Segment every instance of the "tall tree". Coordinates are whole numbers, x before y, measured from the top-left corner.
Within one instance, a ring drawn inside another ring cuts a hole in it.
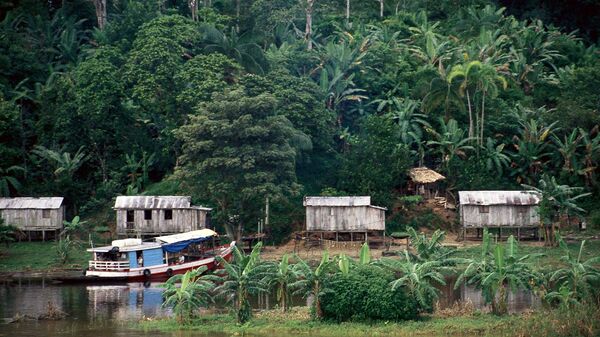
[[[190,123],[176,130],[176,136],[183,144],[177,173],[189,188],[207,197],[218,206],[218,215],[226,227],[227,234],[234,238],[239,238],[242,234],[244,222],[256,220],[259,215],[254,213],[268,195],[272,201],[294,193],[297,189],[295,170],[295,159],[296,153],[288,141],[296,131],[287,118],[276,114],[276,101],[274,97],[266,94],[248,97],[241,89],[220,94],[214,94],[211,102],[201,105],[196,115],[190,116]]]

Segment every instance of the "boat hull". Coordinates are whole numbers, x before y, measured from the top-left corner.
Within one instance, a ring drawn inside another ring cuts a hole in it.
[[[120,271],[100,270],[87,270],[85,276],[86,280],[99,282],[100,281],[163,281],[174,275],[183,274],[188,271],[197,269],[204,266],[209,270],[213,270],[218,268],[218,263],[214,257],[210,257],[203,259],[177,264],[164,264],[146,267],[134,268]],[[227,247],[219,256],[229,262],[232,257],[232,247]]]

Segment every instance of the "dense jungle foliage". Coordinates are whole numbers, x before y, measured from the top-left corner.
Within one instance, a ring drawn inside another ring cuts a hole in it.
[[[593,196],[581,200],[593,223],[600,215],[592,209],[600,194],[597,176],[600,157],[600,59],[597,45],[600,7],[599,1],[477,1],[225,0],[183,1],[101,0],[49,1],[17,0],[0,4],[0,191],[1,196],[61,195],[66,198],[70,215],[90,215],[109,205],[116,194],[192,194],[196,203],[214,207],[213,222],[231,229],[254,228],[268,196],[272,202],[271,233],[281,238],[302,220],[301,196],[319,194],[372,194],[375,204],[391,207],[403,192],[409,168],[424,165],[444,173],[449,196],[461,189],[520,189],[524,184],[542,189],[546,186],[580,187]]]

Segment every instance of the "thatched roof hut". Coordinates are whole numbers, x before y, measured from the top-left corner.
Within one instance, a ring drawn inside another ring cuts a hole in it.
[[[437,196],[438,190],[437,183],[440,181],[445,179],[445,177],[437,172],[426,167],[420,167],[416,168],[409,169],[409,175],[411,179],[412,183],[409,187],[413,189],[415,194],[421,195],[425,198],[431,198]]]
[[[409,174],[411,180],[417,184],[427,184],[434,183],[441,180],[445,180],[445,177],[437,172],[426,167],[419,167],[410,169]]]

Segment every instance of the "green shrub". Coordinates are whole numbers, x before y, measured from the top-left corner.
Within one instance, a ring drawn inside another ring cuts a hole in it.
[[[324,284],[325,290],[321,298],[321,305],[323,313],[323,317],[339,321],[356,320],[403,320],[417,318],[418,308],[416,301],[408,296],[404,288],[400,287],[393,291],[390,284],[394,279],[392,273],[372,265],[365,265],[353,267],[347,275],[335,274]]]

